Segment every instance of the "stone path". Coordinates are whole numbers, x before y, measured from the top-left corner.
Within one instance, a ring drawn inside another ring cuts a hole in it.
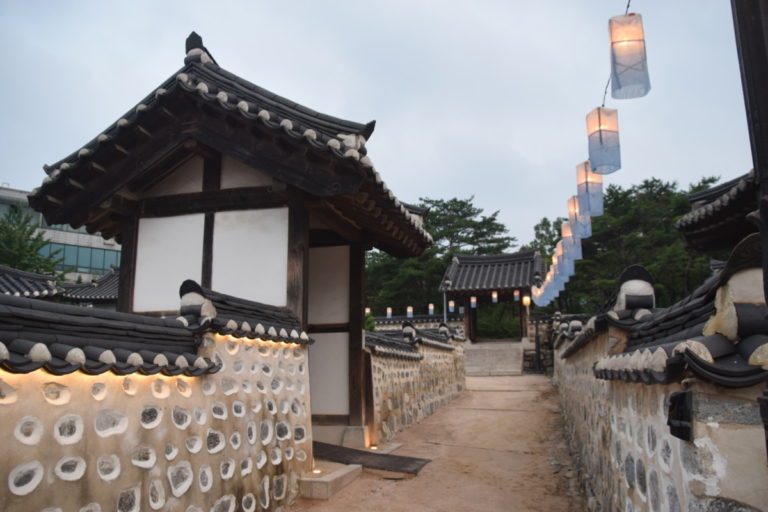
[[[471,344],[467,343],[464,346],[466,356],[465,363],[466,375],[471,376],[499,376],[522,375],[523,347],[527,341],[480,341]]]
[[[466,391],[421,423],[398,435],[395,441],[403,444],[394,454],[433,459],[416,477],[365,470],[361,476],[329,501],[299,499],[289,510],[296,512],[400,512],[442,511],[483,512],[543,511],[574,512],[585,509],[563,435],[556,391],[545,376],[527,375],[511,377],[468,377]]]

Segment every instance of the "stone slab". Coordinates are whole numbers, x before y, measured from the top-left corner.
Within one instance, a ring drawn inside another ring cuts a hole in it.
[[[323,472],[317,475],[312,473],[306,474],[299,479],[299,487],[301,496],[308,499],[329,500],[340,491],[356,479],[362,472],[362,466],[357,464],[345,465],[330,463],[323,461],[318,461],[318,468]]]

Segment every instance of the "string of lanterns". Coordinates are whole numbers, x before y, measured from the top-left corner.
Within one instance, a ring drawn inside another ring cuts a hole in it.
[[[609,84],[613,99],[631,99],[646,96],[650,89],[644,33],[641,14],[629,13],[631,0],[629,0],[624,14],[610,18],[608,25],[609,30],[611,73],[605,88],[602,105],[591,110],[586,117],[588,145],[588,160],[581,163],[576,167],[576,194],[567,201],[568,220],[561,223],[561,239],[557,242],[550,267],[540,286],[532,287],[532,300],[538,306],[546,306],[562,292],[571,276],[575,274],[575,261],[583,259],[581,241],[592,236],[591,218],[603,214],[603,176],[619,170],[621,165],[618,118],[618,110],[604,107]]]

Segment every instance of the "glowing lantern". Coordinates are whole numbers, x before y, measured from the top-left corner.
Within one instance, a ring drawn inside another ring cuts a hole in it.
[[[589,161],[585,161],[577,166],[577,197],[580,211],[592,216],[598,216],[603,214],[603,191],[602,184],[603,180],[601,175],[592,171],[591,165]]]
[[[564,248],[573,260],[577,260],[582,259],[583,256],[580,238],[574,236],[571,229],[570,222],[564,221],[561,225],[561,237],[563,241]]]
[[[531,297],[527,295],[522,297],[522,304],[526,307],[528,307],[530,305],[531,301]]]
[[[366,315],[370,315],[371,313],[371,308],[367,307],[365,309],[365,313]]]
[[[455,311],[455,302],[452,300],[448,302],[449,311],[450,313],[454,313]]]
[[[431,302],[428,306],[428,314],[431,316],[435,315],[434,314],[434,304],[432,303]]]
[[[591,235],[591,222],[589,216],[581,213],[579,208],[578,201],[576,196],[572,196],[568,201],[568,215],[570,227],[573,236],[581,238],[589,238]]]
[[[407,318],[413,318],[413,307],[411,306],[407,306],[406,312],[407,314]]]
[[[491,295],[492,301],[492,303],[498,303],[498,292],[496,291],[492,291]]]
[[[615,16],[609,19],[609,29],[611,45],[611,81],[612,97],[616,99],[628,99],[641,97],[646,95],[650,89],[644,34],[641,14],[630,13],[625,15]]]
[[[513,294],[514,298],[514,301],[519,301],[520,299],[520,291],[518,290],[514,290]]]
[[[587,126],[589,161],[594,172],[601,174],[609,174],[620,169],[621,165],[618,124],[618,110],[601,107],[597,107],[588,114],[586,120]]]
[[[473,295],[470,299],[470,304],[472,309],[476,309],[477,307],[477,298],[474,296]]]
[[[386,318],[392,318],[392,309],[391,307],[387,307],[386,310]]]

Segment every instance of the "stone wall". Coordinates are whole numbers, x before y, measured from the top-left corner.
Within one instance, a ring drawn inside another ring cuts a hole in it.
[[[393,438],[396,433],[417,423],[434,412],[453,398],[464,389],[465,383],[464,360],[464,351],[461,344],[453,342],[455,350],[451,351],[420,345],[419,351],[423,356],[423,360],[412,360],[371,355],[374,402],[374,412],[377,443],[383,443]]]
[[[22,375],[0,371],[0,412],[2,416],[3,442],[0,454],[4,492],[0,492],[0,509],[7,511],[108,511],[128,512],[154,510],[218,511],[280,509],[297,495],[299,473],[310,470],[312,463],[309,396],[306,348],[293,344],[244,340],[208,334],[200,354],[223,364],[218,373],[197,377],[131,374],[121,377],[110,372],[92,376],[80,372],[56,377],[41,370]]]
[[[756,399],[762,392],[762,386],[738,389],[723,388],[695,379],[667,385],[650,385],[596,379],[591,371],[593,363],[608,352],[608,333],[602,333],[568,359],[560,359],[561,349],[555,354],[555,381],[560,392],[562,408],[572,453],[581,470],[591,510],[612,511],[748,511],[768,509],[768,471],[764,431]],[[667,422],[667,409],[670,393],[684,389],[693,391],[693,441],[684,441],[671,435]]]

